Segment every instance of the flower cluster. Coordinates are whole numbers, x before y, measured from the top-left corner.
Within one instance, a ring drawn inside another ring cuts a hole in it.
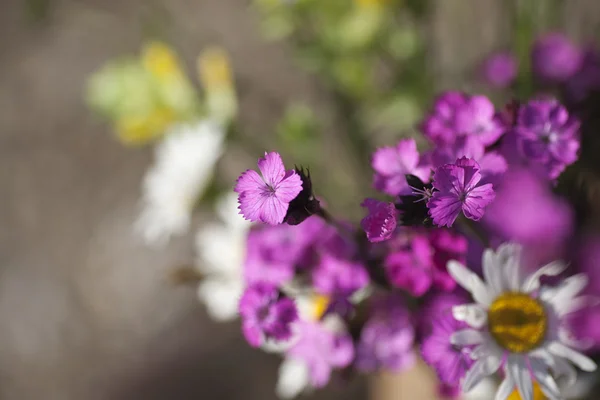
[[[244,337],[250,345],[281,354],[283,359],[276,391],[281,398],[292,398],[305,390],[324,387],[336,372],[346,377],[383,370],[405,371],[421,357],[438,375],[440,396],[459,397],[482,384],[494,387],[495,399],[561,399],[564,388],[577,380],[576,367],[584,371],[595,371],[596,365],[588,352],[600,346],[597,303],[590,295],[599,287],[594,267],[600,247],[593,237],[580,246],[571,240],[582,228],[569,201],[556,192],[565,170],[579,159],[580,121],[569,105],[545,96],[497,108],[487,96],[451,91],[439,94],[418,126],[425,140],[422,149],[413,138],[403,138],[394,145],[375,149],[371,156],[372,186],[381,196],[361,199],[363,217],[360,223],[333,217],[322,198],[316,197],[310,173],[302,167],[286,168],[279,152],[266,152],[258,161],[258,172],[250,169],[240,175],[234,187],[238,211],[244,219],[245,255],[240,260],[235,294]],[[566,82],[582,65],[561,65],[561,58],[573,58],[555,36],[537,42],[531,54],[544,62],[532,63],[542,82]],[[517,66],[505,55],[489,62],[488,71],[512,69],[496,79],[497,86],[507,86]],[[202,299],[211,306],[204,290]]]

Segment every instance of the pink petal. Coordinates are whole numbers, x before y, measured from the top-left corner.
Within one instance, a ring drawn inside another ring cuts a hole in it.
[[[434,223],[439,226],[444,226],[451,227],[454,222],[460,213],[462,204],[460,200],[456,197],[451,195],[443,195],[439,192],[435,192],[432,198],[429,200],[427,205]]]
[[[493,191],[492,184],[486,184],[471,190],[466,198],[462,207],[463,212],[466,217],[475,221],[480,220],[483,216],[485,207],[495,199],[495,192]]]
[[[456,161],[455,165],[459,167],[462,172],[456,170],[462,188],[467,191],[476,186],[479,181],[481,180],[480,167],[478,163],[475,160],[463,157]]]
[[[246,191],[252,190],[256,190],[260,188],[266,188],[266,184],[257,172],[253,170],[247,170],[241,174],[237,181],[234,191],[238,193],[242,193]]]
[[[299,174],[292,170],[287,172],[285,177],[277,184],[275,193],[278,199],[284,202],[288,203],[295,199],[302,190],[302,180]]]
[[[285,170],[283,162],[280,155],[274,151],[269,153],[265,153],[265,156],[259,159],[258,166],[260,170],[265,181],[269,186],[274,187],[284,178],[285,174]]]
[[[239,203],[239,208],[241,212],[245,219],[255,222],[262,221],[262,212],[265,203],[268,198],[268,196],[266,192],[259,190],[248,190],[240,194],[238,199]]]
[[[255,323],[245,322],[242,325],[242,331],[244,336],[249,344],[254,347],[258,347],[262,344],[263,340],[263,335],[259,327]]]
[[[265,223],[272,225],[276,225],[282,223],[288,210],[289,204],[285,202],[283,202],[275,196],[268,196],[262,204],[260,211],[260,220]]]

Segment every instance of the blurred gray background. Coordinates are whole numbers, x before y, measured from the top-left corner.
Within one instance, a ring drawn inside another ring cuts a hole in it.
[[[301,98],[327,109],[327,99],[323,99],[309,76],[294,66],[286,44],[267,44],[259,35],[256,15],[249,11],[246,0],[70,0],[32,1],[0,0],[0,399],[261,399],[273,399],[278,359],[248,347],[241,338],[237,324],[219,325],[211,321],[196,300],[194,287],[174,287],[167,278],[170,269],[193,260],[192,236],[175,240],[163,250],[148,249],[131,234],[131,224],[136,214],[141,179],[152,158],[152,149],[126,149],[114,140],[109,126],[91,115],[82,100],[83,86],[88,75],[113,56],[138,52],[149,15],[158,7],[169,16],[167,38],[184,57],[190,67],[198,51],[207,44],[219,44],[230,50],[241,102],[241,125],[250,132],[270,132],[288,100]],[[429,22],[428,32],[431,66],[441,87],[461,87],[461,76],[491,50],[508,45],[510,35],[504,0],[437,0]],[[600,3],[596,0],[564,0],[562,17],[565,29],[576,40],[599,35]],[[313,396],[319,399],[367,399],[367,382],[359,380],[348,386],[334,384]],[[46,4],[50,5],[42,19],[35,17]],[[394,398],[410,399],[419,398],[407,392]],[[228,168],[233,179],[238,168]]]

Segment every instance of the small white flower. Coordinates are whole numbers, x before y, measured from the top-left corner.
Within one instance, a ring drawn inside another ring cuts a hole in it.
[[[149,245],[165,244],[172,235],[180,235],[186,233],[189,228],[192,213],[195,203],[210,181],[215,165],[222,153],[225,133],[218,124],[206,120],[193,124],[184,124],[173,126],[167,133],[165,138],[155,149],[155,163],[146,174],[142,188],[142,211],[134,227]]]
[[[521,247],[513,244],[501,245],[496,253],[488,249],[483,255],[483,266],[484,282],[474,273],[456,261],[449,261],[448,271],[458,283],[472,294],[475,303],[453,307],[454,318],[465,322],[473,328],[455,332],[451,338],[453,344],[459,346],[476,346],[471,353],[473,359],[477,360],[467,373],[462,383],[463,391],[467,392],[483,379],[503,367],[505,378],[496,392],[496,400],[506,399],[516,387],[523,400],[532,400],[535,382],[549,400],[562,399],[555,377],[563,376],[572,384],[576,379],[576,371],[567,361],[571,362],[584,371],[596,370],[596,365],[590,358],[572,349],[578,345],[561,323],[565,315],[588,304],[584,297],[576,297],[587,284],[587,279],[582,273],[566,279],[556,287],[548,287],[541,284],[539,278],[544,275],[559,275],[567,266],[560,262],[550,263],[527,277],[521,276]]]
[[[237,207],[237,196],[232,192],[217,202],[217,214],[222,222],[206,224],[198,230],[196,237],[196,248],[198,256],[196,267],[204,278],[198,286],[198,297],[206,306],[211,317],[218,321],[229,321],[235,319],[238,314],[238,303],[244,289],[243,273],[242,269],[245,255],[247,234],[251,224],[240,216]]]

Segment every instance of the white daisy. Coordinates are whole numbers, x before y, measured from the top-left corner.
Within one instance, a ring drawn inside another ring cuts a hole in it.
[[[506,377],[496,392],[496,400],[505,400],[516,388],[523,400],[533,400],[534,380],[548,399],[555,400],[562,398],[555,378],[564,377],[572,384],[576,379],[576,371],[567,361],[571,362],[584,371],[596,370],[596,365],[590,358],[572,349],[580,345],[570,335],[562,323],[565,315],[587,305],[588,301],[583,297],[576,297],[587,284],[587,278],[582,274],[574,275],[555,287],[541,285],[539,278],[544,275],[559,275],[567,266],[561,262],[552,262],[526,277],[521,276],[521,247],[514,244],[501,245],[496,253],[488,249],[483,255],[483,266],[484,282],[474,273],[456,261],[449,261],[448,271],[458,283],[472,294],[475,303],[453,307],[453,314],[456,319],[464,321],[473,328],[456,332],[450,339],[453,344],[459,346],[475,346],[471,354],[476,361],[462,381],[462,389],[467,392],[483,379],[502,368]]]
[[[156,147],[155,162],[144,178],[142,189],[142,211],[134,227],[148,244],[165,244],[172,235],[180,235],[186,233],[189,228],[192,211],[195,203],[210,181],[215,165],[222,153],[225,133],[220,125],[205,120],[194,124],[184,124],[173,126],[167,133],[165,139]]]
[[[242,268],[245,255],[247,234],[251,224],[240,216],[237,206],[237,196],[232,191],[217,202],[217,215],[222,222],[206,224],[199,229],[196,236],[196,248],[198,256],[196,267],[204,278],[198,286],[198,297],[206,306],[211,317],[218,321],[229,321],[235,319],[238,314],[238,303],[244,289],[243,273]]]

